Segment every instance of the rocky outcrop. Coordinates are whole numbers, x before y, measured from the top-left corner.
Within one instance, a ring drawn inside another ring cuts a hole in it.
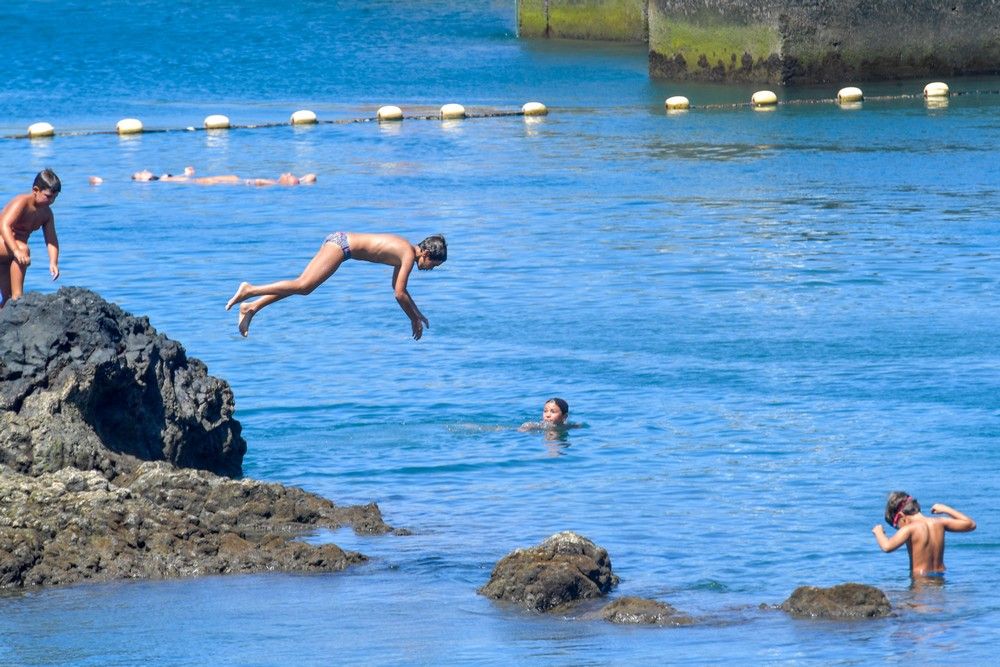
[[[693,619],[680,613],[670,605],[654,600],[630,596],[626,596],[615,600],[601,609],[600,614],[603,619],[609,622],[617,624],[650,625],[668,626],[689,625],[693,623]]]
[[[574,602],[603,596],[618,583],[618,578],[612,571],[610,559],[606,550],[584,537],[572,532],[562,532],[550,537],[537,546],[513,551],[497,563],[487,584],[480,589],[478,593],[493,599],[511,602],[539,612],[557,611]]]
[[[314,572],[339,570],[366,559],[360,553],[346,552],[332,544],[313,546],[291,538],[309,528],[351,525],[365,532],[387,532],[376,506],[339,508],[326,500],[297,489],[247,480],[233,480],[199,470],[179,470],[163,462],[145,463],[113,483],[97,472],[69,468],[32,477],[0,467],[0,588],[68,584],[86,580],[183,577],[199,575],[270,571]]]
[[[234,399],[228,384],[209,375],[201,361],[187,357],[182,346],[157,333],[145,318],[134,317],[85,289],[65,288],[52,295],[31,294],[0,309],[0,588],[68,584],[84,580],[175,577],[259,571],[337,571],[365,557],[330,544],[315,546],[294,539],[307,530],[351,526],[358,532],[377,534],[390,532],[375,504],[344,508],[299,489],[238,478],[246,446],[233,415]]]
[[[781,604],[780,608],[793,616],[830,619],[848,619],[877,618],[889,615],[893,611],[885,593],[875,587],[856,583],[846,583],[828,588],[805,586],[797,588],[788,599]]]
[[[246,447],[239,422],[233,419],[234,399],[228,383],[208,375],[205,364],[187,356],[183,346],[154,331],[146,318],[132,316],[87,289],[64,288],[49,296],[32,292],[0,309],[0,462],[21,473],[38,474],[72,466],[84,470],[99,470],[110,477],[133,468],[141,460],[166,460],[178,466],[200,468],[231,477],[239,476]]]

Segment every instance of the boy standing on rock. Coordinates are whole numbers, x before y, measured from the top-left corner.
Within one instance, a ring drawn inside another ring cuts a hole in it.
[[[931,508],[931,513],[948,515],[940,518],[928,517],[921,514],[919,502],[904,491],[893,491],[888,498],[885,511],[885,521],[898,530],[891,538],[887,537],[881,525],[874,526],[872,531],[883,552],[891,552],[906,544],[909,555],[911,575],[925,577],[942,577],[945,571],[943,557],[945,542],[945,532],[970,532],[975,530],[976,524],[971,518],[944,504],[934,504]]]
[[[10,299],[17,299],[22,296],[26,269],[31,264],[30,250],[27,242],[31,233],[42,227],[48,251],[50,273],[54,281],[59,277],[58,259],[59,248],[51,206],[61,190],[61,181],[51,169],[45,169],[36,175],[31,192],[15,196],[6,205],[0,215],[0,289],[0,308]]]

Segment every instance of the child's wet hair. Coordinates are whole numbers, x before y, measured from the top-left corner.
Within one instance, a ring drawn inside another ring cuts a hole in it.
[[[46,168],[38,173],[35,178],[33,183],[33,187],[37,187],[41,192],[47,190],[53,193],[59,193],[61,190],[61,182],[57,175],[50,169]]]
[[[444,263],[447,258],[447,247],[445,239],[443,235],[437,234],[426,238],[418,244],[419,249],[426,251],[430,260]]]
[[[916,498],[911,497],[906,491],[894,491],[889,494],[886,505],[885,512],[885,521],[891,526],[896,527],[896,519],[897,515],[912,515],[920,512],[920,505]]]
[[[550,403],[554,403],[560,410],[563,416],[568,416],[569,412],[569,406],[567,401],[561,398],[555,397],[549,399],[545,402],[546,404]]]

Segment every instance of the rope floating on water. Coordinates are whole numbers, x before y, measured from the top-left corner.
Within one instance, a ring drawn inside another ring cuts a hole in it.
[[[206,117],[202,127],[190,126],[182,128],[145,128],[140,120],[132,118],[122,119],[113,130],[76,130],[56,132],[54,127],[46,122],[38,122],[29,126],[27,133],[1,136],[2,139],[27,139],[76,136],[155,134],[208,131],[223,131],[287,127],[291,125],[345,125],[388,121],[474,119],[520,116],[530,117],[548,114],[548,109],[540,102],[528,102],[519,110],[499,110],[470,113],[460,104],[446,104],[435,114],[404,115],[398,106],[382,106],[374,117],[324,120],[317,118],[314,112],[306,110],[295,111],[288,122],[271,122],[244,124],[232,124],[227,116],[216,114]]]
[[[405,115],[398,106],[384,106],[372,117],[326,120],[318,119],[313,111],[305,110],[295,111],[288,122],[270,122],[247,124],[232,124],[227,116],[216,114],[206,117],[202,127],[189,126],[182,128],[145,128],[139,119],[126,118],[119,121],[114,130],[77,130],[57,133],[49,122],[37,122],[29,126],[26,133],[0,136],[0,139],[29,139],[74,136],[156,134],[185,132],[242,130],[286,127],[290,125],[345,125],[389,121],[475,119],[520,116],[528,118],[547,115],[548,110],[543,103],[527,102],[519,110],[507,111],[503,110],[469,113],[462,105],[453,103],[443,105],[436,114]],[[677,113],[692,110],[717,110],[750,108],[758,110],[768,110],[780,106],[794,106],[824,104],[837,104],[846,109],[859,109],[863,101],[893,101],[915,99],[924,99],[929,107],[946,106],[950,97],[1000,95],[998,89],[958,91],[952,92],[944,82],[933,82],[926,85],[922,94],[908,93],[865,97],[860,89],[853,87],[842,88],[835,98],[781,100],[771,91],[757,91],[749,102],[718,104],[692,105],[686,96],[673,96],[664,101],[667,113]]]
[[[851,87],[842,89],[836,98],[804,99],[790,100],[777,100],[773,102],[773,106],[795,106],[825,104],[838,104],[845,106],[859,104],[863,101],[892,101],[914,99],[925,99],[929,105],[946,104],[949,97],[970,96],[1000,95],[1000,90],[986,90],[950,91],[945,83],[935,82],[926,86],[923,93],[905,93],[894,95],[864,96],[860,89]],[[762,105],[752,100],[750,102],[721,104],[690,105],[689,109],[704,109],[708,110],[725,109],[758,108]],[[669,102],[676,98],[669,98],[665,104],[669,112],[673,110]],[[756,95],[771,91],[759,91]]]

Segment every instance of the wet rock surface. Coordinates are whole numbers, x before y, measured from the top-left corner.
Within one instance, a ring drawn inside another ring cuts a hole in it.
[[[515,550],[500,560],[494,568],[489,582],[478,591],[484,596],[517,604],[538,612],[556,611],[581,600],[602,597],[618,583],[618,578],[613,572],[607,551],[586,538],[572,532],[562,532],[550,537],[535,547]]]
[[[892,608],[884,592],[875,587],[856,583],[847,583],[827,588],[804,586],[797,588],[788,599],[780,605],[781,609],[796,617],[802,617],[832,619],[847,619],[878,618],[890,615]]]
[[[679,625],[689,625],[694,622],[692,618],[680,613],[670,605],[651,599],[630,596],[626,596],[615,600],[602,608],[600,612],[601,618],[609,622],[617,624],[652,625],[664,626]]]
[[[86,580],[175,577],[260,571],[333,572],[364,560],[364,556],[329,544],[314,546],[294,539],[305,531],[351,525],[357,532],[376,534],[390,532],[376,505],[343,507],[299,489],[238,478],[246,446],[235,418],[233,393],[223,380],[209,376],[203,362],[188,357],[181,345],[156,332],[145,318],[134,317],[86,290],[67,287],[52,295],[31,294],[0,309],[0,588],[68,584]]]

